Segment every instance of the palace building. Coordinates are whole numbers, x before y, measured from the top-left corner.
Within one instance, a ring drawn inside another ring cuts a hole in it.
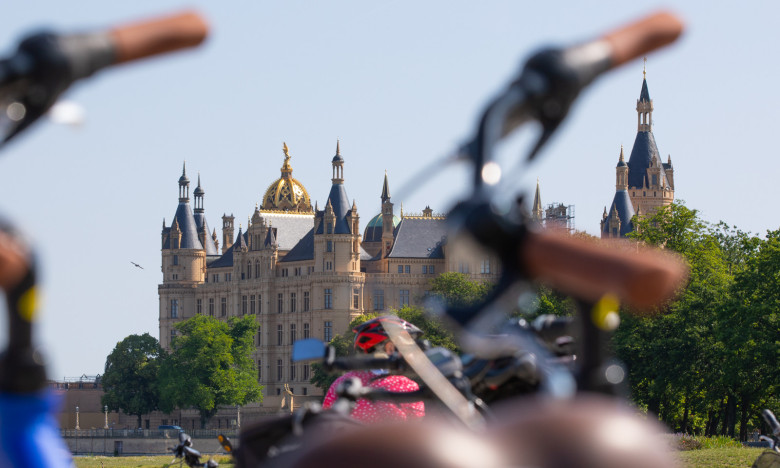
[[[385,172],[377,213],[361,228],[361,218],[356,201],[348,199],[345,181],[345,162],[337,142],[336,153],[330,161],[332,186],[322,209],[312,203],[310,195],[302,183],[294,178],[289,149],[285,143],[280,177],[270,183],[253,211],[248,209],[248,222],[235,233],[235,216],[223,214],[221,236],[207,224],[204,206],[205,192],[199,179],[194,192],[194,211],[190,203],[190,182],[184,168],[178,182],[178,205],[169,227],[163,220],[161,242],[163,282],[158,287],[160,301],[159,320],[160,344],[167,349],[176,333],[174,324],[198,314],[207,314],[221,319],[249,314],[256,316],[260,325],[255,351],[259,382],[265,386],[263,407],[278,409],[288,392],[297,396],[322,394],[310,382],[310,365],[291,362],[292,343],[298,339],[314,337],[329,341],[337,334],[344,333],[352,319],[366,312],[387,311],[421,303],[428,292],[430,280],[442,272],[453,271],[468,273],[475,279],[495,281],[499,275],[497,258],[460,255],[448,247],[444,216],[435,215],[428,206],[419,215],[396,214]]]
[[[674,199],[674,172],[670,155],[666,162],[662,162],[652,129],[653,101],[650,97],[646,79],[646,74],[643,70],[643,81],[639,99],[636,106],[637,116],[637,134],[627,163],[625,159],[622,145],[616,169],[616,192],[609,210],[605,207],[601,222],[601,238],[622,238],[634,229],[632,221],[634,215],[641,216],[651,214],[661,207],[670,205]]]

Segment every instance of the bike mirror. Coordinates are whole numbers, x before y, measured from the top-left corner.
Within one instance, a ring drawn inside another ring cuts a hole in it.
[[[220,444],[227,453],[232,453],[233,449],[232,445],[229,439],[225,436],[223,434],[219,434],[217,438],[220,443]]]
[[[322,360],[326,355],[326,344],[321,340],[314,338],[308,338],[310,339],[298,340],[293,344],[292,360],[295,362],[315,360]]]

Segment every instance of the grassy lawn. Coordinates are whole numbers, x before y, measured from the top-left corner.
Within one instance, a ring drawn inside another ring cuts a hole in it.
[[[722,448],[708,448],[697,450],[682,451],[679,455],[686,468],[730,467],[738,467],[747,468],[751,466],[756,459],[765,449],[759,448],[724,447]]]
[[[683,451],[679,454],[685,468],[735,467],[748,468],[765,449],[731,447]],[[167,467],[170,463],[171,468],[178,467],[178,462],[171,465],[172,457],[168,456],[113,457],[96,457],[79,457],[75,459],[77,468],[156,468]],[[216,458],[220,466],[232,466],[232,460],[225,456],[221,456]]]
[[[177,459],[176,463],[171,463],[174,457],[166,455],[167,456],[147,456],[125,457],[107,457],[103,456],[75,457],[76,468],[158,468],[171,466],[171,468],[180,466]],[[219,456],[215,458],[220,467],[225,466],[233,466],[231,458],[226,456]],[[204,461],[208,460],[208,457],[201,460]]]

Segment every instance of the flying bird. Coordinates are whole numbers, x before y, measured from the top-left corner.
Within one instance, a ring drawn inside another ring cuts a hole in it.
[[[145,269],[143,267],[136,263],[131,261],[132,264],[137,267],[141,269]]]

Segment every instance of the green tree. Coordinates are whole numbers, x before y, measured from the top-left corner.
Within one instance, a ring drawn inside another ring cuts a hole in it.
[[[201,427],[205,426],[221,405],[244,405],[256,401],[262,401],[262,388],[257,381],[257,371],[252,355],[254,348],[253,340],[258,328],[255,316],[231,317],[227,322],[203,315],[198,315],[179,323],[174,326],[181,335],[173,338],[171,355],[164,361],[160,374],[160,409],[166,413],[176,408],[196,408],[200,411]]]
[[[623,313],[623,322],[614,335],[613,345],[618,356],[628,365],[633,397],[638,404],[659,415],[664,422],[681,431],[701,430],[704,423],[701,414],[706,413],[714,403],[708,392],[720,383],[719,346],[714,331],[719,311],[727,300],[733,279],[728,259],[721,244],[725,237],[718,237],[708,225],[700,219],[696,210],[689,209],[681,202],[675,202],[651,215],[633,220],[637,229],[632,235],[633,239],[679,253],[689,265],[690,271],[689,281],[676,300],[669,304],[662,315],[652,318],[640,318]]]
[[[101,400],[102,404],[107,406],[112,411],[123,411],[124,413],[137,416],[137,427],[141,427],[141,419],[142,415],[158,409],[159,394],[157,382],[161,359],[166,355],[161,348],[157,339],[146,333],[142,335],[130,335],[119,342],[107,358],[101,382],[105,392]]]
[[[485,298],[492,289],[494,285],[484,282],[471,280],[470,276],[466,274],[454,272],[446,272],[437,276],[430,281],[431,291],[444,299],[448,305],[458,307],[471,305]]]
[[[744,440],[747,435],[749,423],[776,393],[780,376],[776,363],[780,353],[780,319],[778,312],[780,301],[780,231],[768,232],[766,241],[760,241],[754,255],[747,256],[743,266],[735,276],[732,299],[723,309],[717,329],[718,337],[723,346],[722,366],[724,383],[739,406],[739,436]]]

